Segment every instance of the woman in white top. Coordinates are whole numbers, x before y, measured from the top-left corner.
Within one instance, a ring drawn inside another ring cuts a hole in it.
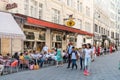
[[[89,75],[90,67],[91,60],[92,52],[91,45],[89,44],[87,44],[87,48],[85,50],[85,69]]]

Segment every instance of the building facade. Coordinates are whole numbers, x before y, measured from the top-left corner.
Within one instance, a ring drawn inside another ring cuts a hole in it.
[[[5,0],[8,2],[3,2],[2,5],[3,3],[5,4],[1,6],[1,10],[3,11],[10,12],[16,14],[22,14],[28,16],[33,17],[37,19],[43,20],[51,22],[55,24],[64,25],[66,25],[67,21],[68,21],[70,16],[72,15],[72,18],[75,23],[74,27],[73,25],[72,27],[78,30],[83,30],[89,33],[93,33],[93,0]],[[26,36],[26,40],[24,42],[24,49],[34,49],[41,50],[44,44],[47,44],[49,48],[56,47],[57,44],[60,44],[63,49],[65,49],[68,43],[73,42],[76,47],[82,47],[80,46],[84,43],[93,43],[93,38],[90,36],[86,36],[86,35],[68,32],[61,32],[61,30],[52,29],[40,28],[35,28],[39,26],[37,25],[25,23],[24,18],[19,24],[24,32]],[[66,37],[69,39],[63,40],[64,35],[65,35],[68,34]],[[18,22],[20,21],[17,18]],[[45,27],[43,26],[42,26],[40,27]],[[68,27],[67,25],[66,27]]]
[[[116,26],[117,30],[116,37],[116,44],[119,45],[120,43],[120,38],[119,40],[120,36],[120,0],[117,0],[116,11]]]
[[[110,45],[108,44],[112,43],[116,45],[120,44],[119,43],[119,31],[118,26],[117,24],[119,23],[117,19],[118,19],[117,15],[118,15],[116,11],[119,11],[117,10],[118,6],[116,5],[119,5],[119,0],[94,0],[94,26],[95,40],[96,38],[101,41],[97,41],[101,43],[99,44],[103,46],[106,45]],[[102,26],[104,26],[103,28],[99,28]]]

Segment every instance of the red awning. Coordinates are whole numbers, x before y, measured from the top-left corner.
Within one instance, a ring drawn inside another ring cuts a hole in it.
[[[77,33],[83,35],[94,36],[94,34],[88,32],[78,29],[70,27],[63,25],[57,24],[50,22],[38,19],[27,16],[20,14],[14,14],[21,17],[27,18],[27,23],[35,25],[37,25],[49,28],[54,29],[56,29],[70,32]]]
[[[71,32],[76,33],[83,35],[86,35],[93,36],[93,34],[88,32],[77,29],[69,27],[62,25],[57,24],[50,22],[42,20],[36,19],[31,17],[27,17],[27,23],[28,23],[36,25],[43,26],[49,28],[62,30]]]

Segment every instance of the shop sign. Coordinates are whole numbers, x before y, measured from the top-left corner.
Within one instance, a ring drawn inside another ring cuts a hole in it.
[[[6,10],[13,9],[13,8],[17,8],[17,4],[15,3],[11,4],[7,4],[6,6]]]
[[[66,24],[66,25],[70,27],[75,25],[75,22],[72,20],[68,20]]]

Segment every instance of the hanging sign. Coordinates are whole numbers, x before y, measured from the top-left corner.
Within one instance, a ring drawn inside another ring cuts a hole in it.
[[[68,20],[66,23],[67,26],[71,27],[75,25],[75,22],[72,20]]]

